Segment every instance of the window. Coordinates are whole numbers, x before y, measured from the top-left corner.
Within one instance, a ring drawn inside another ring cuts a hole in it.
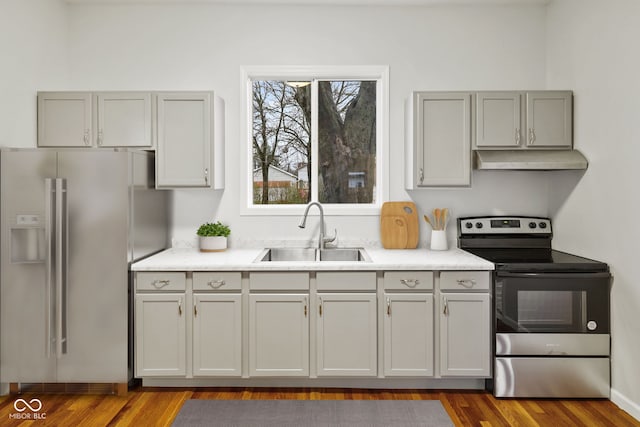
[[[387,92],[387,67],[314,67],[290,69],[284,66],[244,69],[247,94],[247,169],[243,179],[247,179],[245,213],[300,213],[300,206],[313,201],[321,202],[328,213],[355,214],[377,213],[385,195],[384,179],[387,167],[387,140],[386,131],[388,119]]]

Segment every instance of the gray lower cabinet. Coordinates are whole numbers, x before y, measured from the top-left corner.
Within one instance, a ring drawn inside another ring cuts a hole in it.
[[[433,376],[434,352],[434,332],[433,293],[385,293],[384,318],[384,376]]]
[[[289,377],[309,376],[309,288],[310,276],[308,272],[252,272],[249,276],[249,301],[248,326],[249,342],[248,346],[249,368],[249,376],[262,377],[268,376]]]
[[[192,335],[193,361],[193,376],[235,376],[240,377],[242,373],[242,301],[240,293],[205,293],[199,292],[193,294],[193,331]]]
[[[251,272],[228,272],[138,272],[135,276],[135,375],[142,378],[193,379],[233,377],[291,377],[308,378],[315,375],[320,378],[379,377],[395,378],[446,377],[484,378],[491,375],[490,298],[490,271],[389,271]],[[378,372],[379,356],[384,359],[379,363],[384,372]]]
[[[186,376],[186,328],[185,293],[162,293],[140,293],[136,295],[135,310],[135,347],[136,367],[135,371],[137,377],[180,376]]]
[[[377,336],[376,307],[377,298],[375,293],[319,293],[316,298],[317,312],[316,326],[317,370],[317,376],[377,376]]]
[[[426,187],[453,186],[471,186],[472,92],[414,92],[408,102],[406,114],[405,187],[410,190]]]
[[[400,377],[404,376],[419,377],[434,376],[434,309],[433,290],[434,274],[430,271],[393,271],[384,273],[384,302],[381,306],[383,322],[384,350],[384,375],[390,377]]]
[[[241,272],[193,272],[192,279],[193,296],[192,325],[192,333],[187,342],[192,347],[192,372],[194,377],[211,376],[230,377],[240,377],[242,373],[242,307]]]
[[[302,294],[250,294],[249,315],[249,376],[309,376],[309,326],[308,293]]]
[[[318,376],[377,376],[377,290],[376,272],[333,271],[335,272],[317,272],[316,277],[317,294],[315,299],[316,319],[315,341],[316,345],[316,370]]]
[[[489,377],[491,373],[491,315],[490,272],[442,272],[440,277],[439,316],[440,376],[445,377],[449,376],[460,377]]]

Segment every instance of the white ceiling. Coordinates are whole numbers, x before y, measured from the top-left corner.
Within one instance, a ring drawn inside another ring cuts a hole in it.
[[[79,3],[83,4],[104,3],[193,3],[242,4],[264,4],[313,5],[379,5],[383,6],[430,5],[472,5],[476,4],[487,5],[503,4],[507,5],[522,4],[547,4],[552,0],[64,0],[68,3]]]

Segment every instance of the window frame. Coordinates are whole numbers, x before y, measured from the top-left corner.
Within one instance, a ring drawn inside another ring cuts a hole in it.
[[[325,215],[343,215],[347,216],[366,215],[379,215],[381,206],[389,197],[389,66],[243,66],[241,70],[241,139],[242,143],[241,152],[242,167],[240,168],[241,198],[240,215],[300,215],[305,204],[296,205],[284,204],[253,205],[252,94],[252,80],[283,80],[312,81],[312,105],[317,105],[317,80],[376,80],[376,177],[375,204],[338,204],[322,203]],[[317,131],[312,131],[312,159],[318,159],[318,150]],[[318,117],[315,107],[312,111],[312,129],[317,129]],[[318,162],[311,162],[312,176],[318,177]],[[317,201],[317,182],[312,187],[312,201]]]

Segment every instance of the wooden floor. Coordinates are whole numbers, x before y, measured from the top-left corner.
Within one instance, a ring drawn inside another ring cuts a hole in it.
[[[318,400],[378,399],[395,400],[440,400],[453,421],[458,426],[640,426],[639,422],[607,400],[551,400],[495,399],[490,393],[480,391],[398,390],[321,389],[242,389],[238,388],[184,389],[145,388],[139,387],[127,392],[126,396],[96,395],[31,394],[5,396],[0,398],[0,426],[38,425],[61,426],[170,426],[185,400],[190,399],[285,399]],[[46,420],[22,421],[11,419],[10,415],[18,413],[14,407],[14,402],[20,398],[29,401],[37,397],[42,403],[41,415],[46,414]]]

